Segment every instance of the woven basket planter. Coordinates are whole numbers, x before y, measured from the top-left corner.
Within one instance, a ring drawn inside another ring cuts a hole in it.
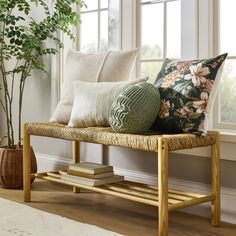
[[[22,189],[23,187],[23,149],[15,150],[17,149],[8,149],[4,147],[0,148],[0,187],[7,189]],[[31,173],[36,173],[37,171],[37,164],[35,155],[33,150],[31,147]],[[34,180],[34,178],[31,178],[31,184]]]

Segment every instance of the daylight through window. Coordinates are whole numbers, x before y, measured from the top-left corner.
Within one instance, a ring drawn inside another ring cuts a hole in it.
[[[86,0],[84,1],[87,6],[87,8],[85,8],[85,7],[81,9],[81,19],[82,23],[80,27],[80,50],[84,52],[94,52],[101,51],[99,52],[107,51],[108,49],[108,0]]]
[[[141,76],[148,76],[151,80],[155,79],[164,59],[168,57],[169,58],[181,58],[181,0],[165,0],[153,1],[141,0],[140,13],[140,43],[141,53],[140,57],[141,65]]]

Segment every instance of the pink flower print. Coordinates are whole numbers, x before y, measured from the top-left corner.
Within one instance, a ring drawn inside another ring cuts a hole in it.
[[[164,77],[161,87],[166,89],[175,84],[175,82],[179,81],[181,77],[181,73],[180,75],[179,71],[175,70],[177,71],[174,71]]]
[[[187,70],[189,69],[193,62],[191,61],[186,61],[182,62],[179,62],[176,66],[177,70],[181,72],[182,73]]]
[[[210,93],[210,92],[212,89],[214,81],[212,80],[207,80],[207,82],[202,84],[201,85],[201,86],[203,89],[205,91],[209,93]]]
[[[185,106],[186,107],[183,107],[177,110],[177,112],[178,112],[180,117],[185,117],[186,118],[188,116],[191,111],[192,113],[192,110]]]
[[[163,119],[169,116],[170,102],[165,100],[162,100],[161,103],[159,115],[160,118]]]
[[[186,75],[185,78],[187,80],[192,80],[194,87],[199,87],[202,83],[206,83],[207,81],[205,75],[206,77],[209,73],[210,75],[210,71],[208,67],[202,67],[202,63],[198,63],[200,64],[190,66],[190,70],[191,74]]]
[[[201,100],[197,101],[194,101],[193,103],[193,107],[197,109],[196,112],[199,113],[203,113],[205,111],[207,104],[209,96],[207,92],[202,92],[200,96]]]
[[[201,100],[207,101],[209,96],[208,97],[208,93],[206,92],[202,92],[200,96],[201,98]]]

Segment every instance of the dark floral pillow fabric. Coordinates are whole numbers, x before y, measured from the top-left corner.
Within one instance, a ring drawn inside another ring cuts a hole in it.
[[[200,132],[204,130],[205,113],[209,99],[210,94],[213,88],[217,73],[220,67],[228,55],[226,53],[215,58],[204,60],[182,61],[173,61],[166,59],[160,71],[154,84],[160,90],[161,102],[161,106],[159,114],[155,122],[152,127],[152,130],[158,131],[175,133],[182,132]]]

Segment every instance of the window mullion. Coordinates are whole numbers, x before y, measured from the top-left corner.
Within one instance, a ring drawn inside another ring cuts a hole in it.
[[[97,10],[99,9],[96,9],[92,10],[85,10],[80,12],[81,14],[92,13],[99,11]],[[108,8],[100,8],[100,11],[104,11],[108,10]]]
[[[139,78],[141,75],[141,69],[143,61],[142,60],[141,50],[142,48],[142,5],[141,0],[139,0],[139,6],[137,10],[138,10],[136,14],[137,14],[136,20],[138,21],[136,25],[137,27],[137,31],[136,29],[137,35],[136,39],[137,47],[139,47],[140,48],[138,57],[138,61],[136,69],[136,74]]]
[[[80,48],[81,42],[80,37],[81,33],[81,29],[80,24],[76,26],[76,30],[75,45],[75,50],[78,50],[79,51],[81,47]],[[81,14],[81,10],[79,6],[80,5],[76,5],[76,11]]]
[[[163,3],[163,1],[168,2],[179,1],[177,0],[151,0],[148,2],[143,2],[142,5],[146,5],[159,3]]]
[[[213,50],[214,54],[218,55],[220,50],[220,41],[219,43],[220,35],[220,30],[219,26],[220,22],[220,10],[219,12],[220,6],[220,2],[219,0],[215,0],[213,3],[213,34],[214,39],[213,40]]]
[[[101,42],[101,13],[100,9],[101,5],[100,0],[98,0],[98,52],[100,52],[101,48],[101,44],[100,46]]]
[[[143,63],[148,62],[161,62],[164,60],[162,59],[142,59],[139,61]]]
[[[220,90],[216,99],[213,112],[214,112],[213,127],[224,131],[235,132],[236,129],[235,112],[230,104],[234,104],[235,88],[234,80],[236,77],[235,68],[236,56],[235,54],[227,57],[226,64],[224,68],[224,72],[222,78],[220,82],[219,90]],[[224,32],[220,31],[225,28],[223,27],[228,27],[228,24],[234,20],[230,18],[232,18],[234,13],[226,11],[222,12],[223,6],[220,4],[228,4],[229,7],[233,9],[234,8],[233,1],[226,3],[223,1],[218,0],[214,0],[213,9],[214,13],[213,14],[213,18],[214,26],[213,24],[214,42],[214,54],[216,55],[223,52],[222,51],[221,47],[223,43],[225,47],[225,42],[221,42],[222,39],[221,36]],[[229,37],[233,37],[233,35],[226,35]],[[232,48],[228,47],[229,52]],[[229,13],[231,16],[226,15]],[[226,17],[226,22],[224,18],[224,17]],[[221,24],[224,23],[224,25]]]
[[[164,0],[163,1],[163,5],[164,3],[163,9],[164,13],[163,11],[163,17],[164,17],[163,21],[164,25],[163,30],[163,61],[166,57],[167,53],[167,2]]]

